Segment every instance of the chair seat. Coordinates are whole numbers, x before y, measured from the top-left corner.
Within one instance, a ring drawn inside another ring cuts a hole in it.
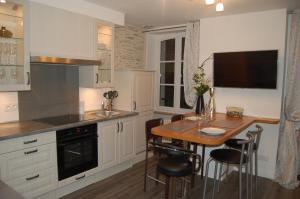
[[[210,156],[215,160],[219,162],[231,164],[236,164],[236,165],[240,164],[241,154],[241,152],[237,150],[231,149],[216,149],[210,152]],[[246,155],[242,156],[244,157],[242,162],[243,164],[247,162],[247,157]]]
[[[193,170],[193,166],[192,162],[187,159],[186,159],[168,157],[166,158],[160,159],[157,165],[157,171],[165,175],[172,177],[182,177],[187,176],[192,174]]]
[[[244,141],[244,139],[230,139],[226,141],[225,144],[227,146],[231,148],[237,149],[241,150],[242,149],[242,145],[237,143],[239,141]],[[253,150],[256,150],[257,148],[257,146],[255,142],[253,145]],[[248,148],[248,145],[245,145],[245,150],[249,149]]]

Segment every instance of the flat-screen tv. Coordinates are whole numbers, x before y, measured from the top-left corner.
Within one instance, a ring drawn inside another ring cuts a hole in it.
[[[248,88],[276,89],[277,83],[277,70],[278,50],[265,50],[263,51],[255,51],[233,52],[214,53],[214,58],[213,60],[214,64],[213,71],[214,83],[214,87]]]

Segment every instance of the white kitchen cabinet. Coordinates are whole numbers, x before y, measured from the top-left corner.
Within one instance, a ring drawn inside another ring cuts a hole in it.
[[[143,112],[139,113],[139,114],[136,118],[134,126],[135,126],[135,153],[137,154],[145,151],[146,147],[146,141],[145,126],[145,122],[153,118],[153,112],[151,111],[147,111],[149,112]]]
[[[12,34],[7,36],[7,34],[0,36],[0,91],[9,91],[30,90],[30,78],[29,35],[29,5],[28,1],[7,0],[6,4],[1,4],[0,9],[0,20],[1,28],[6,29],[6,32],[10,32]]]
[[[99,158],[100,162],[99,163],[101,169],[106,169],[121,163],[128,160],[132,159],[134,155],[134,131],[133,127],[134,117],[130,117],[128,118],[98,123],[98,130]]]
[[[79,78],[80,86],[84,87],[93,88],[109,87],[113,87],[114,83],[114,26],[110,24],[105,24],[98,22],[96,26],[95,33],[98,36],[95,43],[96,47],[96,58],[101,60],[101,65],[97,66],[83,66],[79,68]]]
[[[47,56],[71,58],[84,59],[96,59],[96,20],[90,17],[74,13],[64,10],[40,4],[34,2],[30,2],[30,50],[31,56]]]
[[[132,159],[134,155],[134,139],[133,118],[126,118],[128,119],[124,119],[119,122],[120,124],[119,142],[120,148],[120,163],[128,160]]]
[[[119,95],[115,100],[114,105],[116,109],[141,112],[146,111],[153,111],[153,103],[154,95],[153,97],[154,82],[153,77],[154,79],[153,71],[129,70],[116,70],[115,73],[115,89],[118,91]]]
[[[154,97],[153,93],[154,85],[154,71],[129,70],[119,70],[115,72],[115,89],[118,91],[119,95],[115,100],[114,107],[117,109],[131,111],[135,111],[139,113],[134,124],[135,134],[135,154],[145,151],[145,122],[153,118],[153,101]]]
[[[56,139],[55,132],[48,132],[39,134],[6,140],[0,142],[0,147],[1,151],[0,158],[0,179],[10,186],[26,198],[33,198],[48,192],[57,188],[58,186],[57,162]]]
[[[108,168],[113,166],[117,164],[118,162],[118,135],[119,125],[118,121],[114,120],[112,121],[98,123],[98,133],[99,131],[98,140],[99,138],[98,142],[99,156],[100,154],[99,160],[100,160],[99,164],[102,170],[103,169]]]

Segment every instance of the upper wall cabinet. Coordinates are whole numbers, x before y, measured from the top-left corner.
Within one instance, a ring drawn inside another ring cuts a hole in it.
[[[114,57],[114,26],[101,23],[97,23],[97,28],[96,32],[97,36],[97,41],[95,42],[96,46],[96,57],[101,60],[101,66],[87,66],[79,68],[80,74],[79,72],[80,78],[80,86],[94,88],[109,87],[113,87]]]
[[[1,26],[0,35],[0,91],[7,91],[30,90],[30,75],[29,52],[29,37],[28,33],[29,21],[29,12],[28,1],[8,0],[4,3],[0,3],[0,28]]]
[[[30,2],[30,52],[32,56],[37,56],[39,55],[83,59],[96,59],[96,41],[97,37],[96,32],[96,20],[90,17],[51,7],[36,3]]]

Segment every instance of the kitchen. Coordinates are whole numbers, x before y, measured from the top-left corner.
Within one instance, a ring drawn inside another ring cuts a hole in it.
[[[175,37],[176,48],[183,45],[183,28],[175,23],[160,30],[159,25],[152,27],[144,27],[140,25],[128,25],[125,19],[132,19],[132,16],[101,5],[102,2],[79,0],[71,1],[8,0],[0,4],[0,24],[2,28],[1,44],[0,87],[0,180],[26,198],[60,198],[77,191],[136,167],[144,161],[146,145],[145,122],[153,118],[163,117],[164,123],[169,123],[172,114],[192,112],[190,108],[181,101],[180,69],[175,69],[174,91],[173,95],[158,89],[164,87],[173,87],[172,82],[158,85],[160,74],[157,68],[159,56],[159,41],[168,41],[170,35]],[[232,101],[248,110],[245,114],[270,118],[280,118],[282,101],[285,45],[285,8],[281,7],[246,15],[240,14],[242,19],[255,18],[254,22],[258,30],[254,34],[272,33],[275,29],[277,34],[263,42],[252,45],[242,42],[246,49],[279,49],[278,76],[279,87],[275,91],[260,92],[228,90],[219,89],[217,95],[217,111],[225,112],[226,106]],[[263,124],[266,131],[263,139],[260,168],[263,172],[262,177],[272,180],[275,170],[278,135],[272,136],[274,131],[279,132],[279,125]],[[218,14],[216,18],[203,18],[202,24],[208,29],[203,28],[199,38],[202,42],[200,59],[203,60],[212,52],[239,50],[236,46],[231,48],[232,39],[225,43],[226,48],[219,48],[217,38],[214,43],[210,39],[210,24],[219,24],[222,19]],[[179,68],[184,61],[179,52],[185,48],[181,47],[176,53],[174,65]],[[174,108],[170,108],[166,99],[171,95],[180,97],[173,100]],[[260,30],[259,17],[262,24],[270,22],[270,26]],[[270,149],[266,147],[267,140],[275,148]],[[170,74],[168,67],[165,72],[167,82]],[[243,95],[248,96],[248,103],[243,103]],[[166,60],[159,64],[173,62]],[[237,18],[233,13],[232,17],[233,21]],[[209,96],[204,95],[206,102]],[[219,49],[209,49],[218,46]],[[149,25],[145,20],[144,26]],[[183,20],[185,24],[189,20]],[[212,176],[211,170],[208,176]]]

